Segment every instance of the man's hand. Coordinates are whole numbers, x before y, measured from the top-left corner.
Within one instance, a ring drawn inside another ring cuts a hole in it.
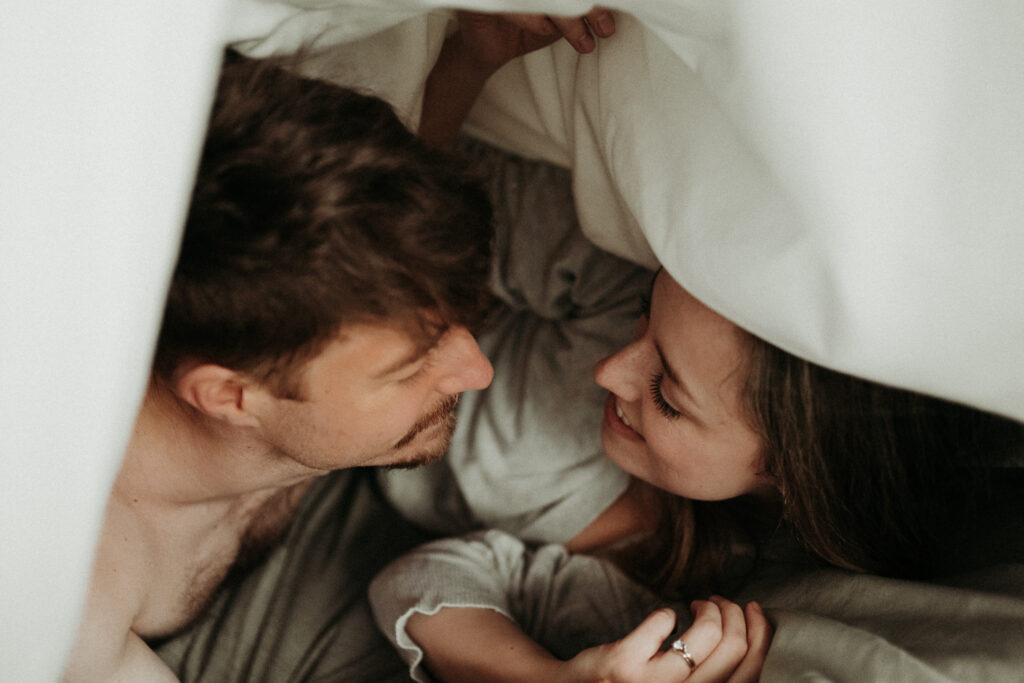
[[[707,601],[696,601],[690,606],[694,616],[693,625],[678,639],[686,644],[689,660],[677,651],[661,651],[661,645],[675,627],[675,615],[671,610],[663,609],[654,612],[626,637],[617,642],[585,650],[568,662],[573,680],[607,683],[629,683],[651,681],[667,681],[747,683],[757,681],[773,632],[759,606],[749,603],[745,611],[735,604],[717,596]]]

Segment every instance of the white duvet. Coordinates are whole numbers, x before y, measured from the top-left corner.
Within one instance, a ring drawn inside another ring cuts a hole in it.
[[[838,370],[959,400],[1024,420],[1024,63],[1024,6],[1013,0],[973,3],[792,0],[782,3],[705,0],[618,0],[635,18],[620,16],[618,34],[581,58],[563,45],[532,55],[498,74],[470,119],[471,132],[518,152],[573,167],[581,223],[594,242],[630,259],[664,266],[699,298],[751,331],[795,353]],[[77,618],[95,530],[141,391],[221,42],[232,41],[255,55],[287,51],[319,35],[318,47],[348,45],[310,67],[338,80],[376,89],[414,122],[423,78],[442,37],[447,15],[429,0],[339,0],[146,3],[21,3],[5,8],[0,43],[2,211],[0,369],[0,471],[4,476],[2,642],[5,680],[53,679],[64,651]],[[574,0],[483,0],[451,4],[493,9],[583,11],[590,5]]]

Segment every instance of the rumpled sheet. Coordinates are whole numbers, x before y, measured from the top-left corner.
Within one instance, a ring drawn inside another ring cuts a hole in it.
[[[763,683],[795,681],[898,681],[945,682],[1020,681],[1024,668],[1024,564],[1002,564],[937,583],[908,582],[808,566],[807,562],[788,562],[781,558],[762,562],[755,579],[736,600],[758,600],[776,629],[760,679]],[[493,530],[430,543],[393,562],[374,581],[369,592],[377,623],[404,657],[416,681],[430,680],[420,666],[422,653],[404,631],[408,618],[415,613],[432,614],[444,606],[486,607],[517,621],[527,633],[560,658],[569,659],[582,649],[623,638],[657,607],[673,606],[679,618],[677,634],[690,625],[689,601],[663,603],[606,562],[593,557],[570,554],[557,545],[530,546],[503,532]]]
[[[665,115],[681,124],[665,139],[724,128],[732,142],[710,157],[684,157],[681,171],[630,176],[660,202],[688,197],[673,218],[689,217],[687,236],[643,237],[677,278],[718,309],[767,338],[826,365],[1024,417],[1024,232],[1019,229],[1024,199],[1024,129],[1019,125],[1024,97],[1024,9],[1014,0],[961,3],[795,0],[783,3],[700,0],[614,0],[605,4],[631,10],[687,71],[692,90],[663,87]],[[289,4],[254,0],[190,0],[172,5],[116,1],[84,4],[9,3],[0,26],[5,106],[0,107],[3,249],[0,253],[3,369],[0,454],[5,506],[0,527],[10,561],[3,564],[2,612],[10,617],[0,643],[6,676],[19,680],[53,680],[62,657],[39,658],[38,651],[66,652],[81,607],[93,539],[145,382],[145,372],[223,42],[266,52],[287,51],[317,35],[339,43],[376,35],[431,10],[442,25],[447,17],[435,0],[311,0]],[[523,106],[504,115],[526,151],[574,164],[568,156],[580,110],[561,117],[562,104],[609,94],[607,78],[581,88],[570,68],[513,95]],[[590,192],[590,214],[621,223],[602,243],[649,259],[635,229],[643,213]],[[385,54],[372,80],[422,77],[437,47],[422,29],[405,29],[419,52]],[[545,11],[552,3],[536,0],[468,0],[451,4],[493,10]],[[658,66],[640,52],[629,63],[630,86],[654,82]],[[559,94],[545,119],[530,109],[553,89]],[[393,86],[414,116],[418,92]],[[792,222],[778,219],[776,199],[803,217]],[[488,115],[476,128],[499,138],[499,121]],[[559,10],[581,13],[590,4],[576,0],[559,0]],[[637,167],[624,156],[617,161],[631,175],[656,162],[654,156]],[[640,104],[631,116],[647,126],[654,112]],[[605,161],[584,156],[575,163],[594,171]]]
[[[471,117],[469,131],[494,144],[573,168],[580,223],[596,244],[647,266],[659,261],[698,298],[745,328],[792,352],[828,367],[1024,418],[1024,232],[1018,227],[1024,214],[1024,80],[1024,10],[1012,2],[995,1],[972,5],[905,2],[816,3],[811,0],[770,4],[705,0],[623,0],[603,4],[632,14],[619,16],[617,34],[582,58],[564,44],[528,56],[498,72]],[[416,121],[422,82],[443,37],[443,3],[429,0],[395,1],[384,14],[365,2],[274,3],[240,0],[236,14],[250,19],[237,45],[256,56],[290,51],[318,36],[318,50],[344,44],[336,58],[322,58],[312,71],[341,82],[367,87],[390,99],[411,123]],[[551,8],[541,1],[450,2],[451,6],[509,10]],[[272,30],[257,31],[254,9],[278,13]],[[583,12],[589,3],[567,1],[557,4],[563,13]]]

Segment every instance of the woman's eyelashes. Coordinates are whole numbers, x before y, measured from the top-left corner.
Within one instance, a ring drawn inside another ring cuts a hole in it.
[[[656,408],[660,414],[669,419],[676,419],[681,417],[682,413],[673,407],[665,398],[661,388],[664,377],[664,373],[659,371],[650,378],[649,385],[649,393]],[[645,326],[650,317],[651,307],[651,298],[650,294],[643,294],[640,299],[640,309],[639,314]]]
[[[649,390],[653,403],[660,414],[669,419],[677,419],[682,417],[682,413],[673,407],[665,398],[662,391],[662,384],[664,377],[664,372],[658,372],[651,377],[649,384]]]

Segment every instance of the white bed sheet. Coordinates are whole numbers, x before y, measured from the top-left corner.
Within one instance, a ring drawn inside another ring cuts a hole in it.
[[[473,133],[496,145],[573,168],[580,220],[591,239],[615,253],[648,265],[659,261],[699,298],[743,326],[783,348],[835,369],[1024,418],[1024,231],[1017,229],[1024,210],[1024,85],[1018,75],[1024,67],[1024,9],[1012,2],[992,1],[980,4],[910,2],[758,3],[703,0],[618,1],[605,4],[627,10],[636,18],[621,16],[617,35],[582,59],[562,43],[509,66],[493,79],[468,123]],[[367,2],[315,2],[316,11],[294,12],[270,30],[237,37],[243,49],[257,56],[291,51],[315,35],[321,48],[346,43],[332,58],[315,59],[314,74],[369,88],[390,99],[410,122],[416,121],[423,80],[442,39],[444,6],[533,10],[553,5],[527,0],[445,2],[404,0],[382,15]],[[566,13],[584,10],[589,4],[567,0],[556,5]],[[241,0],[237,7],[268,9],[281,4]]]

